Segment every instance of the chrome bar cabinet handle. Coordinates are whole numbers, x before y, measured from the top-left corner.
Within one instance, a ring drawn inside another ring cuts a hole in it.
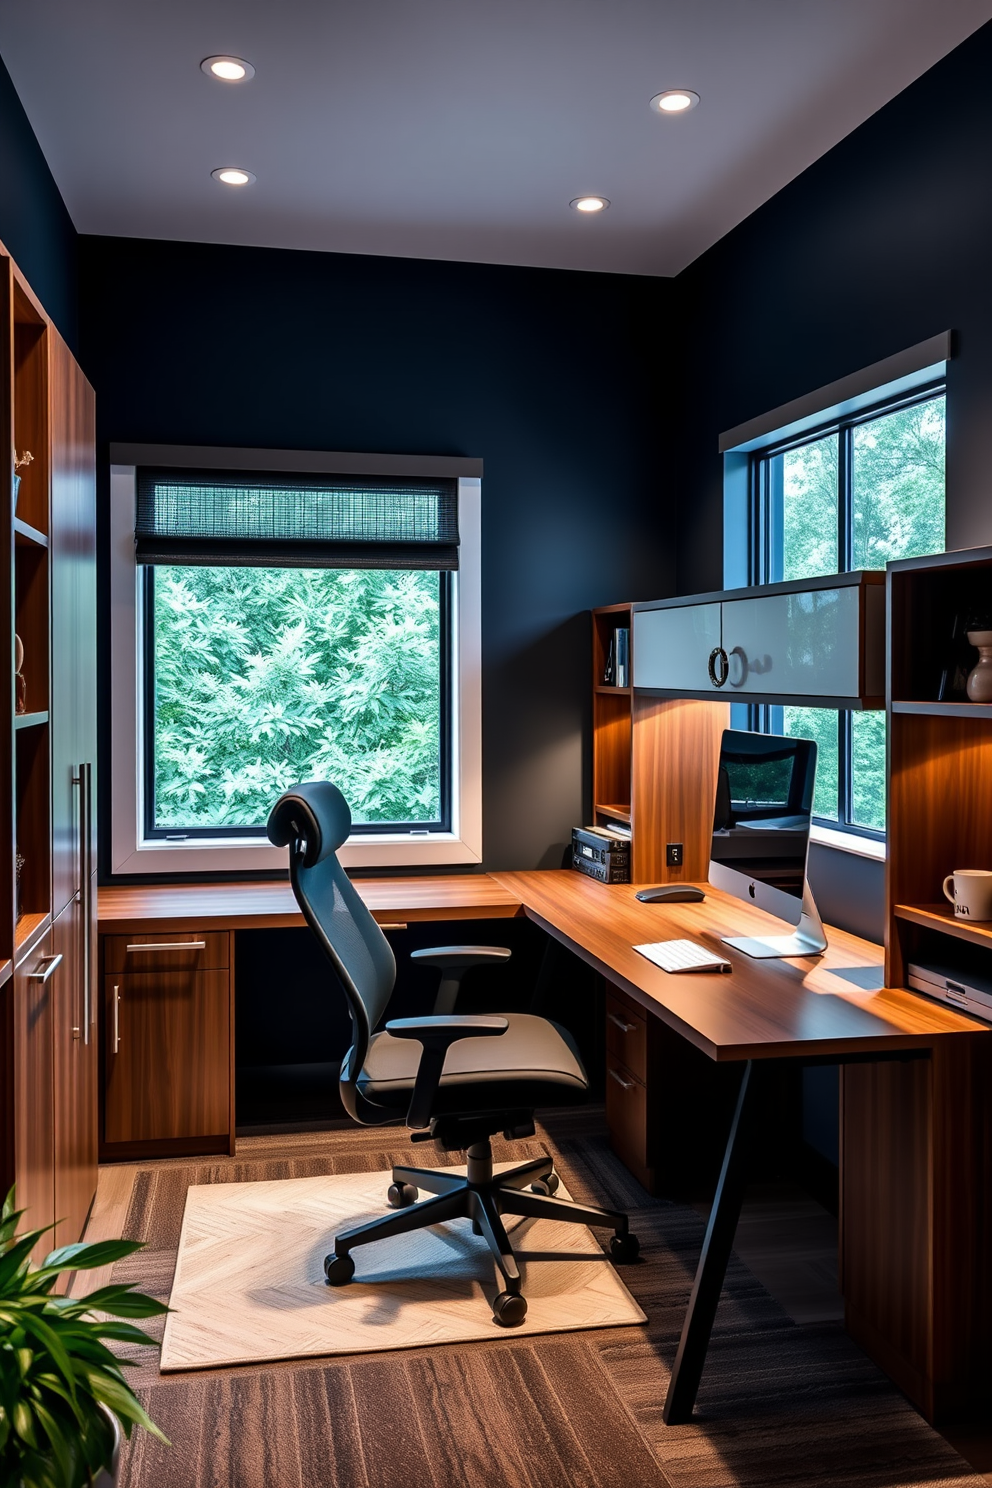
[[[78,892],[83,930],[82,940],[83,962],[83,1042],[89,1044],[93,1003],[92,972],[93,867],[92,858],[92,763],[80,763],[78,773],[73,776],[73,784],[80,788],[79,837],[79,862],[80,884]]]
[[[43,958],[37,969],[26,974],[26,979],[42,983],[46,983],[63,960],[62,952]]]
[[[146,952],[153,951],[202,950],[206,948],[206,942],[201,940],[166,943],[159,942],[126,944],[126,953]]]

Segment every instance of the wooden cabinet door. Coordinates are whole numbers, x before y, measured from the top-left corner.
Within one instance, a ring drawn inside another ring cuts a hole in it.
[[[74,784],[80,763],[90,763],[95,771],[96,743],[95,425],[93,392],[64,343],[52,329],[50,367],[52,395],[51,464],[51,594],[52,684],[51,693],[53,914],[58,915],[80,889],[87,858],[80,836],[79,787]],[[92,801],[91,820],[95,820],[95,805]],[[88,862],[94,862],[92,842]]]
[[[228,970],[188,970],[105,975],[104,982],[105,1094],[104,1140],[107,1144],[217,1136],[228,1133],[230,1124],[230,979]]]
[[[54,1165],[54,1097],[53,1093],[54,999],[53,976],[40,980],[51,954],[51,936],[45,936],[17,967],[5,992],[13,997],[14,1166],[17,1208],[27,1211],[22,1225],[35,1230],[52,1224],[55,1220]],[[37,1247],[33,1258],[37,1261],[58,1243],[48,1234]]]
[[[53,925],[53,952],[63,957],[52,978],[54,1001],[54,1125],[55,1211],[59,1224],[56,1234],[61,1245],[79,1240],[96,1190],[98,1129],[96,1028],[87,1028],[88,1013],[83,961],[86,946],[80,902],[73,900]]]

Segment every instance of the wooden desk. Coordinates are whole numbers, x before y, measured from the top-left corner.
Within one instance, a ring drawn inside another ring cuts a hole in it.
[[[155,933],[190,929],[228,930],[297,927],[306,923],[287,882],[102,887],[98,895],[98,927],[101,934],[138,932],[154,927]],[[378,921],[415,921],[507,918],[522,914],[520,900],[488,874],[354,880],[356,888]]]
[[[305,922],[287,881],[254,883],[103,887],[98,896],[102,1004],[100,1157],[103,1161],[235,1152],[234,931],[304,927]],[[520,901],[487,874],[357,880],[355,886],[386,932],[414,922],[503,919],[521,915]]]
[[[883,972],[883,948],[832,927],[828,931],[828,949],[822,957],[756,960],[722,943],[722,934],[760,936],[781,931],[781,922],[755,907],[706,885],[704,902],[651,905],[636,901],[634,885],[602,885],[571,870],[495,873],[495,880],[522,904],[526,915],[716,1062],[799,1057],[811,1059],[930,1048],[941,1036],[990,1032],[988,1027],[952,1009],[904,990],[865,990],[844,973]],[[675,938],[693,939],[715,950],[734,965],[732,975],[666,974],[632,948],[636,944]]]
[[[603,886],[569,871],[496,874],[500,883],[523,903],[525,913],[634,1000],[717,1062],[747,1062],[665,1407],[667,1423],[689,1420],[747,1180],[749,1128],[761,1089],[785,1064],[841,1063],[841,1280],[848,1330],[931,1421],[967,1414],[986,1397],[989,1381],[988,1337],[991,1325],[992,1216],[989,1212],[987,1154],[992,1148],[992,1029],[945,1006],[902,990],[864,990],[855,984],[883,962],[880,948],[828,927],[828,951],[821,957],[755,961],[721,943],[721,934],[762,934],[774,924],[763,912],[708,887],[702,904],[642,905],[630,886]],[[668,975],[631,949],[634,944],[684,936],[712,946],[733,963],[733,975]]]
[[[824,957],[755,961],[720,943],[721,934],[761,933],[781,926],[761,911],[710,888],[701,904],[642,905],[630,886],[604,886],[569,870],[355,881],[379,922],[529,917],[645,1010],[717,1063],[738,1063],[745,1072],[664,1413],[674,1423],[690,1416],[747,1177],[748,1129],[761,1085],[790,1064],[842,1063],[842,1165],[841,1271],[848,1329],[932,1421],[983,1390],[992,1297],[985,1153],[992,1149],[992,1124],[984,1091],[992,1089],[992,1042],[987,1025],[904,990],[866,990],[864,983],[883,963],[880,948],[831,928]],[[214,948],[234,930],[302,925],[288,883],[101,888],[98,920],[105,954],[119,955],[133,936],[165,942],[167,955],[184,959],[173,943],[201,931],[219,967],[233,964]],[[634,944],[681,936],[718,947],[735,967],[732,975],[667,975],[632,949]],[[197,1034],[192,1028],[176,1040],[179,1070]],[[170,1031],[162,1021],[145,1044],[159,1051]],[[113,1151],[103,1155],[141,1156],[122,1143]],[[117,962],[106,992],[118,985]],[[213,1150],[226,1150],[227,1134]]]

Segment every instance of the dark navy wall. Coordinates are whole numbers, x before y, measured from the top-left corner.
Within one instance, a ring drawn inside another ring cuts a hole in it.
[[[989,430],[992,423],[992,192],[989,164],[992,154],[992,23],[982,28],[701,257],[675,281],[686,354],[676,449],[679,466],[678,586],[683,594],[719,588],[722,583],[722,463],[717,449],[719,433],[950,327],[955,333],[955,356],[948,369],[947,544],[952,548],[992,542],[992,488],[989,483]],[[880,941],[883,928],[883,864],[818,848],[811,859],[811,881],[824,917]]]
[[[653,362],[669,335],[665,315],[672,287],[665,281],[541,270],[87,237],[80,238],[82,365],[95,386],[102,468],[108,441],[169,442],[460,455],[483,458],[484,847],[486,867],[558,866],[570,826],[583,820],[587,807],[590,672],[588,607],[674,591],[675,487],[659,473],[660,444]]]
[[[72,349],[77,349],[77,290],[76,233],[57,186],[5,67],[0,61],[0,238]]]
[[[720,432],[948,328],[956,332],[955,356],[948,373],[948,547],[992,542],[992,507],[988,477],[989,416],[992,411],[992,195],[989,166],[992,150],[992,22],[920,78],[705,254],[676,280],[688,348],[683,385],[678,582],[683,593],[721,587],[721,464],[716,445]]]

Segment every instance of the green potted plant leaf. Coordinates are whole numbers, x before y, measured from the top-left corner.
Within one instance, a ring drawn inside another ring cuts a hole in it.
[[[129,1320],[168,1312],[167,1306],[124,1285],[108,1285],[78,1299],[54,1294],[55,1283],[63,1273],[109,1265],[141,1248],[140,1243],[120,1240],[69,1245],[52,1251],[38,1268],[31,1265],[29,1255],[45,1229],[16,1234],[23,1211],[15,1211],[12,1189],[0,1215],[0,1488],[104,1488],[115,1481],[119,1427],[128,1437],[137,1423],[165,1442],[122,1375],[122,1364],[107,1344],[157,1344]]]

